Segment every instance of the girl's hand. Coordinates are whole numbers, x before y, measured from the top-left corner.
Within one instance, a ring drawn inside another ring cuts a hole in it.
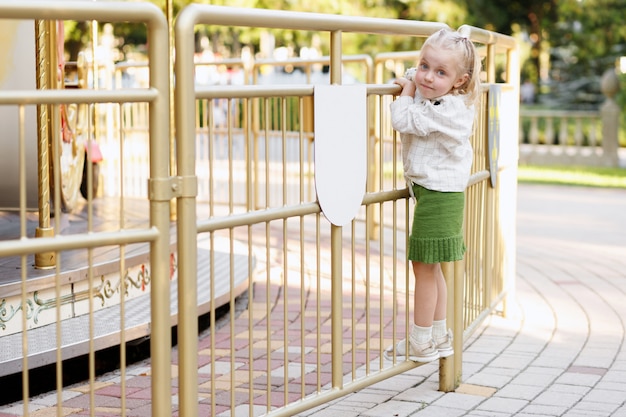
[[[406,78],[402,77],[400,78],[394,79],[394,84],[396,84],[402,87],[401,96],[409,96],[414,97],[415,95],[416,87],[414,82]]]

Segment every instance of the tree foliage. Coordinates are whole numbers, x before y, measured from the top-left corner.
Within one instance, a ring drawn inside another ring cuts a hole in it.
[[[527,41],[530,50],[527,62],[523,64],[523,77],[536,80],[547,73],[540,58],[544,54],[549,52],[553,67],[573,75],[599,74],[613,63],[617,56],[626,54],[626,26],[623,21],[626,0],[318,0],[303,2],[299,0],[170,0],[151,0],[165,11],[169,6],[175,16],[191,2],[224,6],[323,13],[443,22],[454,28],[464,23],[511,35],[518,33]],[[264,33],[263,29],[238,27],[234,28],[198,26],[198,35],[206,35],[210,40],[214,53],[238,55],[243,46],[249,46],[254,53],[260,50]],[[420,41],[410,37],[391,38],[351,34],[344,46],[344,54],[376,53],[381,50],[408,50],[418,48]],[[285,46],[297,53],[299,48],[310,45],[315,34],[285,29],[272,31],[276,47]],[[71,59],[75,59],[75,51],[90,40],[88,23],[66,23],[66,45]],[[121,38],[128,48],[146,42],[145,25],[115,25],[115,35]],[[329,39],[321,39],[322,53],[328,54]]]
[[[626,27],[624,23],[624,10],[626,10],[626,0],[564,0],[559,3],[559,15],[551,34],[551,45],[553,49],[553,62],[569,68],[569,74],[574,77],[594,75],[599,75],[608,68],[612,67],[619,56],[626,55]]]
[[[521,30],[525,35],[530,47],[530,53],[527,61],[523,66],[523,78],[528,78],[536,82],[541,71],[540,57],[545,39],[550,37],[549,32],[558,15],[557,0],[522,0],[518,1],[502,0],[458,0],[465,3],[469,10],[481,11],[477,13],[471,13],[468,18],[471,25],[506,34],[513,35],[514,31]]]

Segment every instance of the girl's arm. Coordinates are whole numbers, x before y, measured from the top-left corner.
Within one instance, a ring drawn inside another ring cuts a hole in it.
[[[427,100],[417,100],[407,95],[402,95],[390,104],[392,127],[400,133],[411,134],[421,136],[425,136],[433,132],[439,132],[447,136],[460,136],[465,137],[470,135],[473,123],[474,107],[467,108],[462,97],[449,95],[444,97],[435,104]]]

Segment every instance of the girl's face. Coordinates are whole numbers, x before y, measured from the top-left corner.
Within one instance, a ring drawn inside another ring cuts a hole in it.
[[[414,79],[417,88],[422,96],[427,99],[435,99],[447,94],[454,88],[460,87],[469,78],[468,74],[459,74],[457,58],[451,51],[443,50],[436,51],[433,47],[428,46],[422,49],[418,67]]]

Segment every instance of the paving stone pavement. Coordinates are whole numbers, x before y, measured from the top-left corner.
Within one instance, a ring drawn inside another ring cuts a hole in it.
[[[397,417],[411,416],[424,417],[490,416],[495,417],[584,417],[626,417],[626,346],[624,342],[626,319],[626,190],[536,185],[520,185],[518,189],[517,236],[517,276],[514,303],[506,317],[492,315],[464,346],[462,384],[454,393],[438,392],[438,363],[415,368],[391,380],[413,379],[409,388],[394,389],[388,380],[302,415],[312,417],[336,416]],[[360,400],[369,397],[374,403]]]
[[[626,416],[626,346],[624,342],[626,323],[626,190],[536,185],[519,185],[517,208],[517,275],[515,291],[506,317],[492,314],[464,345],[462,383],[455,393],[438,392],[438,363],[434,361],[299,415],[303,417],[393,417],[416,416],[421,417],[492,416],[539,417]],[[135,416],[150,416],[148,367],[139,365],[128,367],[126,391]],[[63,415],[79,415],[88,396],[78,387],[63,391]],[[30,406],[34,417],[57,416],[56,397],[54,393],[32,399]],[[120,415],[113,400],[107,414],[106,399],[114,399],[120,381],[109,378],[97,392],[103,402],[100,415]],[[0,407],[0,417],[21,415],[19,405]],[[200,415],[208,415],[204,405],[199,408]]]

